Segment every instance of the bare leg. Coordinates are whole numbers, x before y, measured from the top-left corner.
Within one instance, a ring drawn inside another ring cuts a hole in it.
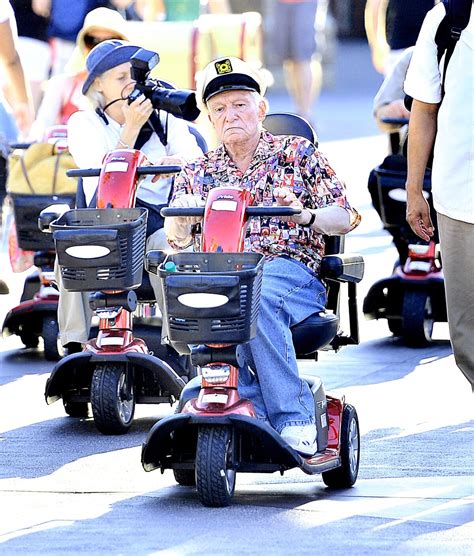
[[[285,77],[287,88],[294,100],[298,114],[311,121],[312,108],[317,95],[318,95],[321,87],[321,66],[318,60],[310,61],[302,61],[286,60],[284,64]]]

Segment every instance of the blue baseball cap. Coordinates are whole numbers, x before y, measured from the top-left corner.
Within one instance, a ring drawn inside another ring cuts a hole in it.
[[[88,74],[86,79],[82,88],[82,93],[85,95],[89,89],[94,79],[98,77],[108,70],[129,61],[132,56],[142,48],[134,45],[127,42],[116,39],[103,41],[93,48],[86,59],[86,67]]]

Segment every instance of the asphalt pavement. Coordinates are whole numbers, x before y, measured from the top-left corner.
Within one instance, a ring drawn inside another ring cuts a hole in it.
[[[2,340],[0,348],[0,554],[106,554],[178,556],[197,555],[279,555],[327,553],[333,555],[473,555],[474,429],[471,388],[454,363],[445,324],[436,325],[434,342],[423,348],[411,348],[391,336],[385,321],[366,321],[360,311],[361,344],[335,352],[321,352],[318,362],[300,361],[301,372],[320,375],[327,391],[344,397],[358,409],[361,431],[361,463],[359,479],[352,489],[336,493],[325,488],[319,476],[307,476],[297,469],[284,474],[239,474],[233,505],[225,510],[202,508],[193,489],[176,485],[170,472],[144,473],[140,461],[141,444],[155,420],[174,411],[171,407],[138,406],[132,430],[125,436],[107,437],[97,432],[91,419],[66,418],[60,402],[47,407],[43,399],[44,385],[53,365],[45,361],[40,350],[25,350],[15,336]],[[364,217],[360,226],[347,237],[347,250],[363,254],[367,272],[359,287],[359,305],[372,282],[389,274],[397,255],[370,202],[366,187],[369,170],[383,159],[387,148],[387,139],[378,133],[371,118],[371,100],[381,78],[371,69],[368,50],[364,42],[339,45],[335,87],[324,91],[315,106],[314,117],[323,151],[347,185],[350,198]],[[11,274],[4,249],[0,254],[0,275],[6,279],[11,289],[10,295],[0,297],[0,319],[18,301],[24,276]],[[269,92],[270,110],[293,111],[292,103],[281,89]]]

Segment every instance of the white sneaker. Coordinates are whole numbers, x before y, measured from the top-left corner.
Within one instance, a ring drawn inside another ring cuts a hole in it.
[[[309,424],[307,425],[292,425],[284,428],[281,433],[281,437],[296,451],[305,456],[313,456],[317,451],[317,430],[315,424]]]

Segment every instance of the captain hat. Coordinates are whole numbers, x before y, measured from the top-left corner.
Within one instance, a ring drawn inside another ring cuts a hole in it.
[[[196,96],[198,103],[205,106],[210,98],[219,93],[231,90],[244,90],[255,91],[259,93],[263,96],[266,90],[266,83],[262,74],[246,62],[236,57],[223,57],[210,62],[197,76],[196,83]]]

